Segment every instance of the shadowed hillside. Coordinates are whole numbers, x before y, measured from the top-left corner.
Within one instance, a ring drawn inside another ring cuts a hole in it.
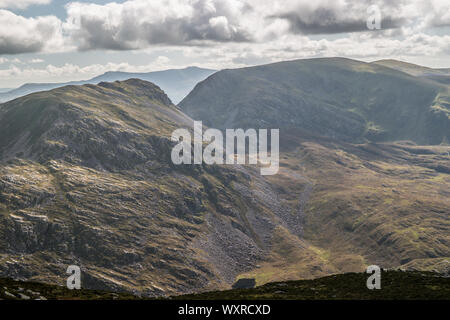
[[[209,126],[219,128],[262,128],[301,129],[314,134],[351,142],[378,141],[411,140],[419,144],[439,144],[444,140],[450,138],[450,107],[449,88],[438,83],[414,77],[390,68],[342,58],[298,60],[240,69],[220,71],[199,84],[178,106],[194,119],[202,120]]]

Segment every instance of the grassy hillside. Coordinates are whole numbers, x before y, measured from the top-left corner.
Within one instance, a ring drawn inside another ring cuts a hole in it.
[[[298,128],[314,134],[351,142],[409,140],[422,144],[439,144],[445,139],[450,139],[450,101],[448,87],[434,82],[414,77],[390,68],[347,59],[335,58],[289,61],[254,67],[220,71],[199,84],[179,105],[182,110],[194,119],[202,120],[209,126],[219,128],[263,128],[267,127],[286,129]]]

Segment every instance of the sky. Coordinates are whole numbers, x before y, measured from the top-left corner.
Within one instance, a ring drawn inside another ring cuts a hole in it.
[[[205,67],[215,69],[236,68],[294,59],[340,56],[369,62],[381,59],[396,59],[437,68],[450,68],[450,0],[270,0],[129,0],[125,1],[95,0],[76,1],[60,0],[0,0],[0,88],[13,88],[29,82],[60,82],[88,79],[108,71],[146,72],[191,66]]]

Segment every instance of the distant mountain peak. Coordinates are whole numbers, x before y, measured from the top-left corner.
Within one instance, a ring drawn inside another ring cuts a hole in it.
[[[144,73],[133,73],[121,71],[109,71],[88,80],[67,82],[65,83],[27,83],[18,88],[4,92],[0,92],[0,103],[12,100],[19,97],[32,93],[40,91],[45,91],[64,86],[71,85],[97,84],[103,82],[107,82],[122,81],[134,78],[156,83],[170,98],[174,103],[178,103],[194,88],[197,83],[205,79],[216,71],[215,70],[200,68],[193,65],[183,69],[173,69]]]

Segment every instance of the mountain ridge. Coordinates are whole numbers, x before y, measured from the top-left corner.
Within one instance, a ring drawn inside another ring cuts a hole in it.
[[[447,68],[432,68],[419,65],[398,60],[392,59],[382,59],[384,60],[379,60],[371,62],[371,64],[381,65],[407,73],[411,75],[417,76],[432,75],[450,75],[450,70]]]
[[[142,80],[159,83],[169,94],[176,103],[182,99],[194,86],[198,81],[202,80],[212,73],[217,72],[214,70],[195,67],[187,67],[183,69],[173,69],[144,73],[119,72],[109,71],[101,75],[92,78],[88,80],[73,81],[62,83],[27,83],[17,88],[9,90],[5,92],[0,92],[0,102],[6,102],[31,93],[42,91],[46,91],[69,85],[97,84],[100,82],[122,81],[132,78],[139,78]],[[177,83],[174,87],[171,82]]]

